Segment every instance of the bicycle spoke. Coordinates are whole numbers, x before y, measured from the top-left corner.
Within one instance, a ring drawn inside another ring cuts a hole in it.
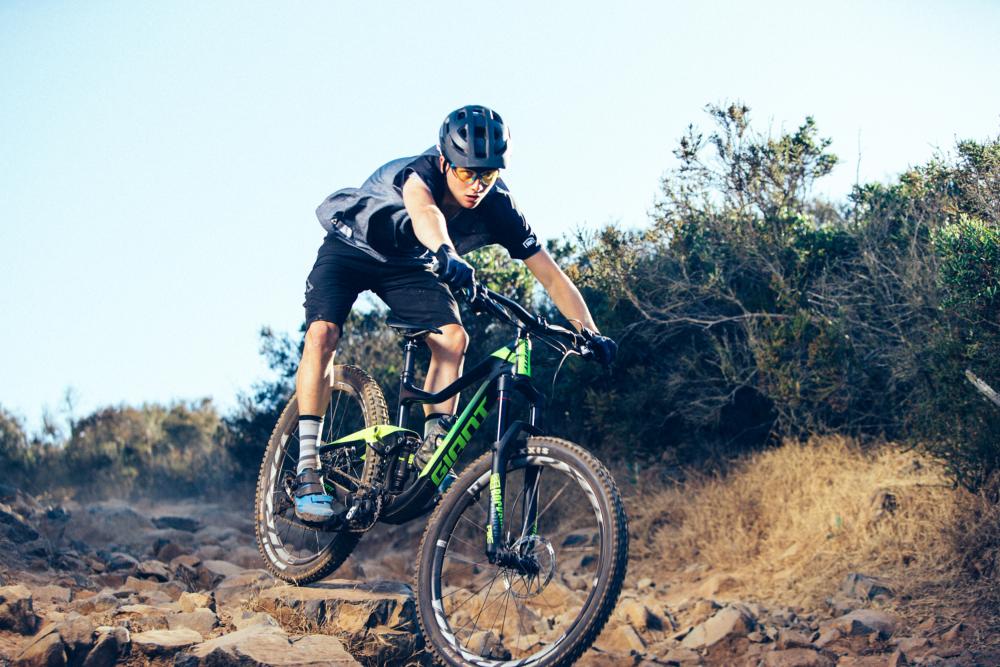
[[[473,634],[478,626],[478,620],[489,605],[490,604],[484,604],[474,619],[472,619],[473,625],[470,635]],[[490,582],[489,587],[487,590],[485,598],[488,602],[490,593],[499,575],[499,572]],[[459,632],[466,626],[464,626],[457,631]]]
[[[508,590],[506,595],[503,610],[503,616],[500,629],[499,637],[501,641],[501,646],[504,639],[504,630],[506,621],[507,613],[507,607],[510,600],[513,596]]]
[[[546,504],[545,508],[536,515],[536,523],[552,505],[563,493],[567,488],[572,480],[567,480],[562,487],[550,501]]]
[[[482,586],[456,607],[451,609],[449,613],[453,614],[470,600],[477,597],[487,586],[493,587],[492,586],[496,579],[495,577]],[[453,595],[462,589],[459,589],[450,594],[441,598],[443,599],[452,595]]]
[[[478,532],[486,533],[486,526],[484,525],[476,524],[471,520],[463,515],[459,518],[476,528]]]
[[[488,563],[488,560],[476,561],[469,560],[461,557],[454,554],[446,554],[445,558],[449,560],[456,561],[467,564],[473,566],[478,566],[483,565]]]
[[[514,520],[519,502],[524,495],[524,489],[522,483],[521,488],[510,507],[510,511],[505,513],[505,517],[507,532],[506,541],[507,539],[507,544],[511,544],[511,526],[515,524]],[[522,506],[522,516],[524,509]]]

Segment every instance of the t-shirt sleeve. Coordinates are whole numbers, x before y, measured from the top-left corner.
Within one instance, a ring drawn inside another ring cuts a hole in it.
[[[537,237],[513,199],[505,184],[500,180],[481,205],[486,204],[490,230],[495,242],[505,247],[513,259],[523,260],[527,259],[542,249]]]
[[[440,202],[443,197],[446,185],[444,177],[439,168],[435,156],[421,155],[408,164],[399,172],[394,180],[395,187],[401,190],[407,179],[413,174],[417,174],[430,190],[435,201]]]

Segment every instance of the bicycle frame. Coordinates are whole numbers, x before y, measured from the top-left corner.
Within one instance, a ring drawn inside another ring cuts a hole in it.
[[[470,440],[486,421],[495,406],[499,405],[496,438],[492,446],[493,458],[490,486],[491,499],[488,525],[484,526],[486,537],[485,551],[492,563],[497,558],[499,552],[496,540],[503,529],[503,505],[506,477],[506,464],[511,455],[510,447],[523,431],[535,436],[542,433],[541,421],[545,398],[531,383],[531,338],[527,331],[520,327],[512,346],[506,346],[498,350],[437,393],[430,393],[414,386],[414,354],[420,343],[409,337],[404,345],[404,361],[400,381],[400,398],[397,415],[397,428],[411,432],[407,427],[409,412],[413,404],[435,404],[451,398],[477,382],[481,383],[412,485],[384,504],[379,521],[394,524],[404,523],[426,513],[435,505],[439,485],[455,465]],[[530,467],[525,476],[525,511],[521,533],[526,534],[534,528],[536,507],[538,469]],[[530,406],[528,421],[510,421],[509,402],[514,391],[524,395]],[[395,466],[411,463],[391,455],[386,477],[392,476]],[[359,439],[356,435],[344,437],[341,441]]]

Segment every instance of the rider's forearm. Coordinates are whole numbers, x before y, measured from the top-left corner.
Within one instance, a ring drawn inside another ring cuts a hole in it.
[[[446,244],[454,248],[454,244],[448,235],[446,223],[444,216],[436,206],[425,206],[411,212],[411,216],[413,231],[419,242],[432,251],[436,251],[442,244]]]
[[[579,330],[581,326],[597,332],[597,327],[586,304],[577,288],[565,275],[562,280],[554,280],[551,285],[546,286],[546,290],[560,312],[565,317]]]

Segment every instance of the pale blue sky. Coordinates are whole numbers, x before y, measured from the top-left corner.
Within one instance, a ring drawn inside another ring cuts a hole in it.
[[[293,332],[301,321],[302,286],[323,235],[312,211],[330,191],[360,183],[379,163],[429,147],[446,112],[464,103],[482,103],[499,110],[511,126],[513,146],[507,181],[535,229],[546,239],[605,222],[643,225],[676,140],[690,121],[705,124],[704,104],[737,98],[750,104],[761,127],[792,128],[811,113],[844,161],[822,188],[830,198],[844,198],[859,171],[862,180],[885,179],[966,137],[984,139],[1000,132],[1000,92],[994,82],[1000,63],[1000,4],[989,2],[437,2],[72,2],[0,0],[0,404],[36,424],[44,405],[55,411],[67,386],[79,394],[78,416],[106,404],[212,397],[224,409],[265,370],[257,352],[260,325]]]

